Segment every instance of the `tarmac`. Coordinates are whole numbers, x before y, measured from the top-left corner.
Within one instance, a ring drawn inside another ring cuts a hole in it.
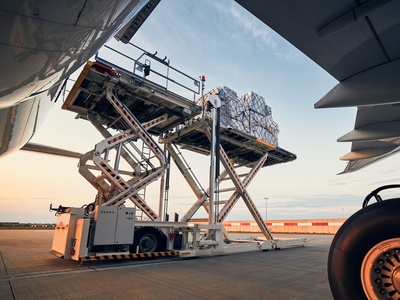
[[[175,257],[158,259],[86,262],[82,265],[76,261],[60,259],[49,253],[53,235],[53,230],[0,230],[0,300],[15,299],[19,300],[30,299],[181,299],[284,299],[317,300],[333,299],[329,287],[327,276],[327,257],[333,235],[274,235],[274,239],[293,237],[308,238],[308,244],[304,247],[268,251],[183,259]]]

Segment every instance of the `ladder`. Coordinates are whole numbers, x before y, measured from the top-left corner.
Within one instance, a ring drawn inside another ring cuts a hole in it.
[[[149,173],[150,171],[154,169],[154,165],[151,162],[151,150],[147,145],[146,143],[142,143],[141,148],[142,158],[144,163],[141,165],[143,169],[141,172]],[[146,186],[141,190],[139,191],[137,195],[142,198],[143,201],[146,202],[146,192],[147,186]],[[139,214],[136,215],[137,219],[139,220],[143,220],[144,216],[144,212],[142,210],[138,210]]]
[[[81,174],[95,187],[102,196],[101,206],[116,206],[120,205],[129,199],[151,220],[155,220],[159,218],[157,214],[146,204],[145,197],[145,190],[147,186],[163,175],[167,167],[166,157],[163,151],[153,139],[147,130],[156,125],[167,120],[166,114],[143,124],[140,123],[130,110],[126,108],[124,104],[120,102],[110,86],[107,90],[106,98],[126,125],[126,130],[113,135],[100,124],[94,120],[95,118],[88,118],[95,126],[106,138],[95,145],[95,149],[90,151],[81,158],[79,169]],[[120,161],[122,157],[134,171],[129,172],[120,170]],[[115,150],[114,166],[111,166],[111,150]],[[101,175],[95,176],[89,169],[96,169],[101,171]],[[94,162],[95,168],[88,165],[87,162],[90,159]],[[142,148],[136,145],[139,139],[142,143]],[[124,178],[129,174],[131,178],[128,180]]]

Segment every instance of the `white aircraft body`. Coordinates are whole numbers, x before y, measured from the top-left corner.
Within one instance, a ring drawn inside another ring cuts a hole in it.
[[[51,1],[29,0],[0,1],[0,22],[2,29],[0,36],[0,47],[2,76],[0,80],[0,156],[22,148],[31,138],[44,119],[67,78],[82,65],[109,39],[118,32],[117,37],[126,42],[137,30],[159,1],[127,0],[109,0],[99,1],[91,0],[71,1],[55,0]]]

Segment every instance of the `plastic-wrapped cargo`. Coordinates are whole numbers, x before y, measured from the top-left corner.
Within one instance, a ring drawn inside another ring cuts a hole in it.
[[[278,140],[279,128],[277,123],[273,120],[271,108],[266,104],[264,98],[253,92],[248,92],[239,97],[235,91],[225,86],[215,88],[206,94],[204,96],[204,103],[202,98],[198,99],[198,104],[201,105],[206,102],[209,95],[213,93],[219,95],[221,102],[221,119],[220,117],[221,126],[234,128],[274,145],[278,147]]]

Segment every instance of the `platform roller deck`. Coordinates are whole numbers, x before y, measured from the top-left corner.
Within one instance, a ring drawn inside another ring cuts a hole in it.
[[[292,161],[296,159],[296,155],[284,149],[275,146],[262,140],[233,128],[220,127],[220,143],[229,158],[233,160],[235,164],[248,165],[255,163],[268,152],[268,157],[263,166],[263,167]],[[172,143],[177,145],[184,149],[207,155],[210,153],[210,141],[205,132],[210,125],[211,121],[208,117],[193,119],[174,133],[164,135],[160,140],[161,143]]]

